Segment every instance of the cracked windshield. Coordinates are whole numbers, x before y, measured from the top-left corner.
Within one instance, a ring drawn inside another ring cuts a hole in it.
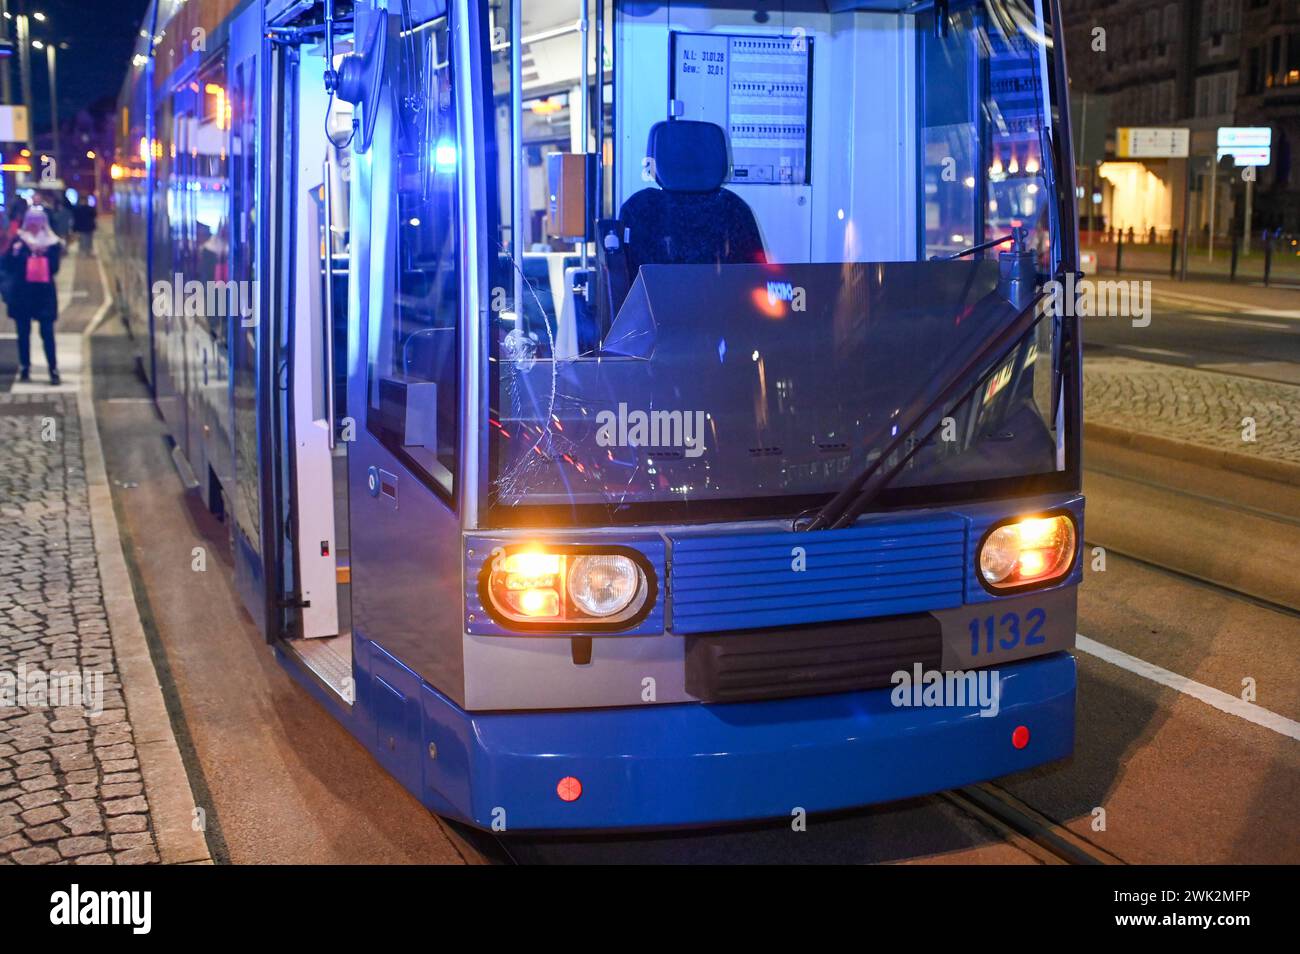
[[[602,505],[601,517],[643,505],[733,501],[741,512],[787,511],[823,499],[883,454],[901,465],[893,486],[971,483],[1052,473],[1061,468],[1062,363],[1052,318],[1037,321],[1012,348],[982,355],[981,348],[1033,303],[1031,288],[1053,271],[1058,213],[1047,185],[1055,117],[1047,104],[1053,44],[1040,7],[1031,2],[955,4],[942,30],[930,14],[827,13],[824,3],[622,3],[604,12],[622,18],[617,42],[593,9],[585,61],[578,33],[567,29],[574,3],[526,3],[520,25],[525,55],[513,70],[507,43],[496,53],[492,71],[497,166],[491,173],[497,260],[490,287],[490,500],[499,509],[527,505]],[[923,413],[953,379],[969,379],[933,420]],[[494,28],[500,37],[516,28],[500,12]],[[881,114],[882,89],[899,106]]]

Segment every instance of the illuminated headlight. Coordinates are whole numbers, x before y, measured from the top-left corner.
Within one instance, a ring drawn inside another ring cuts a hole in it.
[[[553,630],[614,630],[628,628],[643,618],[653,602],[655,587],[652,569],[639,553],[621,547],[616,553],[599,548],[553,548],[530,547],[496,553],[485,568],[480,587],[485,607],[498,622],[510,628]]]
[[[618,616],[632,606],[639,592],[643,592],[643,575],[637,565],[628,557],[617,555],[574,556],[568,571],[568,591],[573,604],[589,616],[604,619]]]
[[[1022,519],[997,526],[986,535],[980,547],[978,559],[980,577],[985,586],[993,591],[1008,590],[1055,581],[1066,575],[1072,567],[1076,550],[1076,532],[1073,519],[1067,513]]]

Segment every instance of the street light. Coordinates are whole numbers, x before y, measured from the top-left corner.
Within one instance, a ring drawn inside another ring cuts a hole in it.
[[[61,157],[61,134],[59,124],[58,95],[57,88],[57,54],[59,47],[58,43],[50,42],[46,48],[51,104],[51,114],[54,154],[57,162]]]
[[[30,55],[27,46],[29,39],[32,49],[46,53],[50,89],[53,153],[56,164],[61,155],[61,137],[59,125],[57,82],[57,52],[60,47],[66,49],[68,45],[31,38],[29,18],[43,24],[47,23],[47,16],[42,12],[38,11],[30,14],[20,14],[16,16],[23,98],[30,108],[33,104]],[[34,141],[29,132],[29,147],[34,150]],[[29,123],[29,130],[34,129],[34,123]],[[54,171],[58,175],[57,164]],[[7,9],[4,13],[9,16]]]
[[[11,17],[5,9],[6,15],[14,19],[19,63],[21,101],[27,106],[30,114],[32,103],[32,94],[30,54],[30,22],[28,16],[22,13]],[[34,133],[34,124],[29,118],[27,147],[31,152],[35,152]],[[0,0],[0,6],[7,6],[7,0]]]

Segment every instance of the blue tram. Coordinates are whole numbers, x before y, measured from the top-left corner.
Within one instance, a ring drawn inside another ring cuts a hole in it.
[[[1071,308],[1049,308],[1053,288],[1078,266],[1061,16],[1049,0],[154,0],[121,98],[114,291],[185,475],[229,529],[240,594],[283,665],[430,810],[496,831],[695,825],[864,805],[989,779],[1067,756],[1074,741],[1076,595],[1082,551],[1080,333]]]

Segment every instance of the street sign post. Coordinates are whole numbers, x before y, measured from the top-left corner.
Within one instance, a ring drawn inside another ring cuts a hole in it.
[[[1261,167],[1271,163],[1271,127],[1219,127],[1217,134],[1217,160],[1231,156],[1235,167]],[[1249,174],[1243,175],[1245,182],[1245,212],[1243,226],[1243,251],[1249,254],[1250,240],[1250,224],[1252,207],[1254,172],[1251,168]]]
[[[1188,159],[1190,152],[1190,129],[1186,127],[1118,127],[1116,133],[1116,157],[1123,159]],[[1189,160],[1185,164],[1185,183],[1182,220],[1181,277],[1186,278],[1186,255],[1188,243],[1188,217],[1190,198],[1189,188],[1191,172]]]

